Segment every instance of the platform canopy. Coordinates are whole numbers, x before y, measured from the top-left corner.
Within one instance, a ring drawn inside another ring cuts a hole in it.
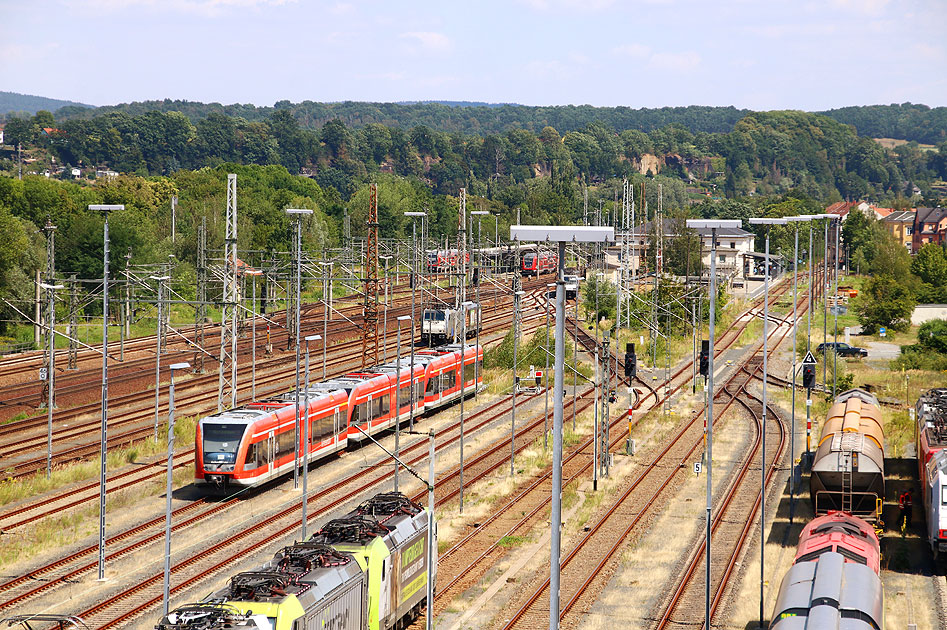
[[[610,227],[575,226],[550,226],[528,225],[512,225],[511,230],[511,240],[516,241],[581,242],[615,242],[614,228]]]

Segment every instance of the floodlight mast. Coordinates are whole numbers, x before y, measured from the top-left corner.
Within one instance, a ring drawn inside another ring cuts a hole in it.
[[[564,389],[565,284],[564,279],[566,242],[614,242],[614,227],[559,226],[531,226],[513,225],[511,229],[511,239],[515,241],[549,241],[558,243],[558,271],[556,285],[556,320],[555,353],[553,455],[551,520],[550,585],[549,630],[559,630],[560,547],[563,429],[564,403]]]

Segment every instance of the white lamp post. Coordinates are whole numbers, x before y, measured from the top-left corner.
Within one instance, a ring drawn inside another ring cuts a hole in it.
[[[710,629],[711,569],[712,480],[713,403],[714,343],[716,276],[716,229],[737,228],[741,226],[741,220],[708,219],[710,220],[688,219],[685,226],[694,229],[711,229],[711,250],[709,292],[709,347],[708,378],[706,413],[707,435],[706,516],[705,603],[705,627]]]
[[[302,507],[301,530],[301,540],[306,540],[307,530],[308,477],[309,463],[309,456],[311,444],[311,429],[309,419],[309,404],[310,342],[322,340],[321,335],[310,335],[305,338],[306,345],[305,360],[305,424],[303,434],[304,445],[305,443],[303,462],[303,488]]]
[[[409,430],[413,431],[414,427],[414,405],[415,401],[414,382],[414,358],[415,336],[415,323],[417,320],[415,309],[415,299],[418,280],[418,246],[417,248],[416,217],[422,217],[422,234],[423,232],[423,222],[428,213],[424,212],[409,211],[404,213],[404,216],[412,217],[412,231],[413,261],[411,275],[411,285],[412,295],[411,316],[412,320],[411,335],[411,348],[410,365],[411,375],[410,379],[411,385],[411,392],[409,410]]]
[[[396,378],[396,409],[395,452],[396,458],[400,456],[400,419],[402,406],[400,394],[401,390],[401,329],[402,323],[412,321],[411,316],[404,315],[397,318],[398,325],[397,332]],[[399,492],[399,485],[398,464],[396,459],[394,471],[394,490]],[[409,380],[411,384],[409,387],[409,398],[413,398],[413,364]]]
[[[564,280],[565,248],[567,242],[614,242],[614,229],[577,226],[527,226],[517,225],[511,227],[511,239],[517,241],[549,241],[558,243],[558,275],[556,285],[556,315],[554,401],[553,456],[553,477],[551,521],[552,530],[550,560],[550,594],[549,629],[555,630],[559,628],[560,529],[561,519],[564,388],[565,286]]]
[[[323,291],[324,316],[323,347],[323,372],[322,377],[325,381],[327,377],[326,375],[327,343],[328,338],[327,331],[327,324],[331,316],[332,277],[332,270],[333,262],[321,262],[320,260],[319,265],[323,267],[324,274]],[[326,293],[328,293],[328,303],[327,298]]]
[[[163,306],[164,284],[171,276],[150,276],[150,279],[154,280],[158,283],[157,288],[157,308],[156,353],[155,376],[155,403],[154,426],[154,439],[157,444],[158,440],[159,410],[160,376],[163,314]]]
[[[760,529],[761,533],[760,544],[761,559],[760,576],[760,599],[759,610],[761,628],[764,620],[764,586],[765,550],[765,488],[766,470],[765,466],[766,450],[767,389],[768,369],[768,342],[769,326],[768,311],[770,264],[769,248],[771,227],[767,227],[766,231],[765,246],[764,273],[763,374],[763,400],[761,442],[761,474],[760,509]],[[783,218],[750,218],[749,223],[755,225],[784,225],[788,222]]]
[[[168,416],[167,449],[166,509],[165,546],[164,574],[163,579],[163,615],[167,616],[169,609],[170,572],[171,540],[171,524],[173,480],[174,428],[174,370],[190,369],[190,363],[184,362],[170,365],[169,399]]]
[[[102,354],[103,358],[102,373],[102,396],[101,419],[100,454],[99,529],[98,556],[98,581],[105,581],[105,540],[106,518],[106,483],[107,449],[108,353],[108,299],[109,277],[109,227],[108,220],[109,212],[124,210],[124,205],[102,205],[94,204],[88,206],[89,210],[105,212],[105,217],[103,235],[104,248],[103,253],[103,333]]]
[[[295,425],[294,440],[295,444],[294,455],[294,489],[299,489],[300,441],[300,427],[299,423],[300,407],[299,395],[300,379],[300,322],[301,280],[301,225],[303,217],[312,214],[312,209],[297,209],[289,208],[284,211],[294,220],[296,229],[295,248],[296,267],[294,271],[296,275],[295,318],[295,332],[294,330],[296,367],[295,374]]]
[[[791,461],[791,471],[789,487],[790,491],[790,514],[793,514],[795,477],[794,471],[795,461],[795,420],[797,353],[797,327],[798,323],[797,306],[798,254],[798,246],[799,238],[798,223],[812,221],[812,215],[799,215],[791,217],[787,217],[787,221],[794,224],[794,248],[793,271],[793,326],[792,330],[793,344],[792,358],[791,417],[790,445]]]

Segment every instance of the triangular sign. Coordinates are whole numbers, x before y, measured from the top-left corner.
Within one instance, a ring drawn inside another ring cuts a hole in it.
[[[817,362],[811,351],[808,351],[802,361],[802,365],[811,364],[817,364]]]

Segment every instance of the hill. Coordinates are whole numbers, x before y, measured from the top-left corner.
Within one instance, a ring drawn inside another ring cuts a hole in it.
[[[41,110],[53,112],[64,107],[75,107],[83,109],[95,108],[94,106],[66,100],[55,99],[32,95],[28,95],[12,92],[0,91],[0,116],[12,112],[21,113],[25,112],[32,115]]]

